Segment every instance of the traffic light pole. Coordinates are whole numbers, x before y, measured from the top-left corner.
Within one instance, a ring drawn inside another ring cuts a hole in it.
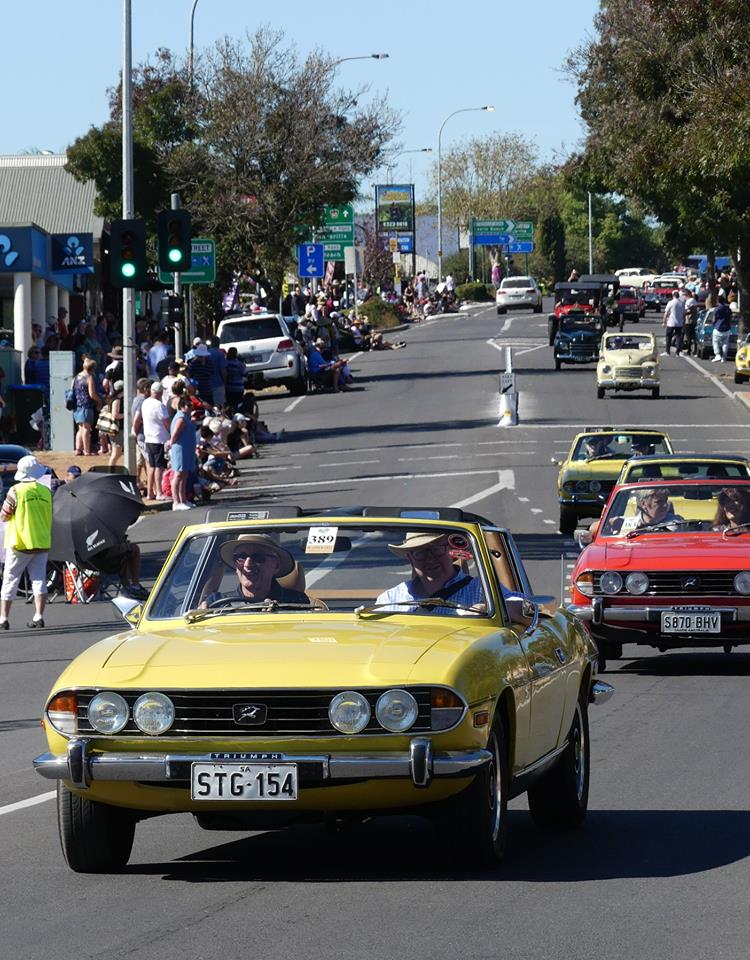
[[[184,321],[175,325],[174,332],[174,343],[175,357],[184,357]],[[178,272],[174,272],[173,291],[176,296],[182,296],[182,287],[181,274]],[[181,199],[179,193],[171,193],[171,209],[176,210],[181,209]]]
[[[122,174],[123,191],[122,195],[123,219],[131,219],[134,215],[132,101],[132,56],[131,25],[132,19],[131,0],[123,0],[123,55],[122,78]],[[123,292],[123,377],[124,383],[123,406],[123,428],[125,463],[128,473],[136,474],[136,457],[135,440],[132,434],[132,420],[131,411],[135,393],[135,290],[131,287],[124,287]]]

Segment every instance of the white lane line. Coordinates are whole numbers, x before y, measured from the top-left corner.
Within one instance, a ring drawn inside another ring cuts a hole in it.
[[[533,456],[537,455],[536,451],[515,451],[511,454],[506,454],[506,456],[518,457],[519,456]],[[478,458],[487,457],[498,457],[501,453],[498,451],[487,453],[478,453],[473,455]],[[459,459],[464,459],[467,457],[463,456]]]
[[[499,335],[503,334],[509,330],[513,319],[513,317],[506,317],[501,328],[500,327]]]
[[[421,462],[427,460],[443,460],[464,459],[464,456],[460,454],[451,454],[449,455],[440,455],[424,457],[397,458],[397,462]]]
[[[543,522],[544,524],[556,526],[555,521],[549,520],[551,519],[544,519]]]
[[[520,497],[520,495],[517,499],[522,502],[526,503],[529,502],[529,498],[527,497]]]
[[[537,424],[529,422],[522,422],[516,429],[524,431],[533,430],[568,430],[580,432],[585,430],[592,429],[592,421],[586,421],[579,423],[569,423],[559,422],[555,424]],[[730,424],[726,423],[696,424],[690,424],[690,430],[723,429],[750,429],[750,423]],[[669,423],[660,422],[656,423],[641,423],[634,427],[635,430],[642,429],[685,429],[685,423]],[[593,424],[593,429],[597,429],[597,425]]]
[[[382,462],[378,459],[371,459],[367,460],[360,460],[358,461],[354,460],[338,462],[326,462],[319,465],[322,467],[331,467],[348,466],[368,464],[376,464]],[[301,469],[301,467],[296,467],[292,469]]]
[[[543,512],[544,511],[540,508],[530,508],[530,511],[535,514],[539,514]]]
[[[517,357],[541,349],[549,345],[545,343],[540,345],[525,349],[516,351],[515,356]],[[520,372],[523,373],[522,369]]]
[[[455,508],[463,508],[504,490],[515,490],[515,476],[513,470],[501,470],[496,472],[499,478],[497,483],[467,498],[452,505]]]
[[[363,351],[360,351],[346,358],[347,363],[351,363],[352,362],[356,359],[363,355]]]
[[[505,346],[501,346],[500,344],[496,343],[494,339],[487,339],[486,343],[503,354],[505,350]]]
[[[231,489],[235,492],[252,491],[258,491],[285,488],[304,488],[333,485],[342,483],[357,484],[390,480],[410,480],[433,479],[489,475],[498,475],[498,470],[474,470],[470,471],[430,473],[408,473],[384,475],[377,475],[365,477],[343,477],[313,481],[247,486],[236,486]],[[501,474],[512,474],[514,471],[500,471]]]
[[[681,354],[681,357],[698,371],[702,376],[710,381],[726,395],[731,399],[734,399],[734,392],[731,390],[715,376],[707,370],[702,367],[698,362],[691,357]]]
[[[304,395],[297,398],[290,404],[285,408],[282,411],[283,414],[289,413],[305,399]]]
[[[0,807],[0,815],[6,814],[42,803],[52,799],[56,796],[56,791],[52,791],[21,801],[13,803]]]

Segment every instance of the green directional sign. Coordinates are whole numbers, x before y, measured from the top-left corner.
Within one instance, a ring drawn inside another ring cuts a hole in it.
[[[182,282],[186,284],[213,284],[216,279],[216,262],[215,241],[210,238],[193,238],[191,242],[191,268],[180,273]],[[162,283],[171,284],[173,280],[173,274],[159,269],[159,278]]]
[[[324,208],[324,223],[327,225],[344,225],[348,224],[353,226],[354,218],[353,206],[350,204],[339,206],[326,205]]]
[[[474,233],[477,235],[495,234],[506,235],[511,234],[516,241],[528,241],[533,239],[534,225],[532,221],[520,221],[509,219],[498,219],[494,220],[474,220]]]

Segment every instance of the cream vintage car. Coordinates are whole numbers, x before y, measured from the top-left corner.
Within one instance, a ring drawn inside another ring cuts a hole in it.
[[[650,390],[653,398],[658,398],[660,394],[660,369],[657,344],[653,333],[640,333],[634,334],[616,333],[606,334],[602,339],[599,362],[597,368],[597,397],[603,399],[607,390],[621,391]]]
[[[477,865],[498,861],[505,845],[508,799],[526,792],[533,819],[543,827],[571,828],[585,818],[589,785],[588,707],[611,694],[612,688],[596,679],[598,651],[583,626],[563,608],[546,609],[534,598],[511,534],[480,517],[454,509],[351,508],[314,514],[293,507],[223,511],[220,519],[183,528],[147,602],[118,601],[130,628],[95,644],[69,664],[52,688],[42,714],[49,750],[34,761],[39,774],[58,783],[58,824],[68,866],[81,873],[121,870],[129,859],[137,821],[159,814],[189,812],[205,830],[254,830],[314,819],[327,823],[401,811],[433,817],[446,852]],[[411,577],[439,569],[445,585],[429,592]]]

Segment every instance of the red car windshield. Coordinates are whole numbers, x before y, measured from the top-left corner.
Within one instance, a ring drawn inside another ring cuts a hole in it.
[[[643,536],[671,534],[683,534],[687,531],[704,532],[720,532],[728,537],[750,532],[750,484],[729,484],[720,481],[684,484],[676,483],[661,484],[653,482],[624,488],[617,492],[601,522],[597,537],[613,537],[633,539]]]

